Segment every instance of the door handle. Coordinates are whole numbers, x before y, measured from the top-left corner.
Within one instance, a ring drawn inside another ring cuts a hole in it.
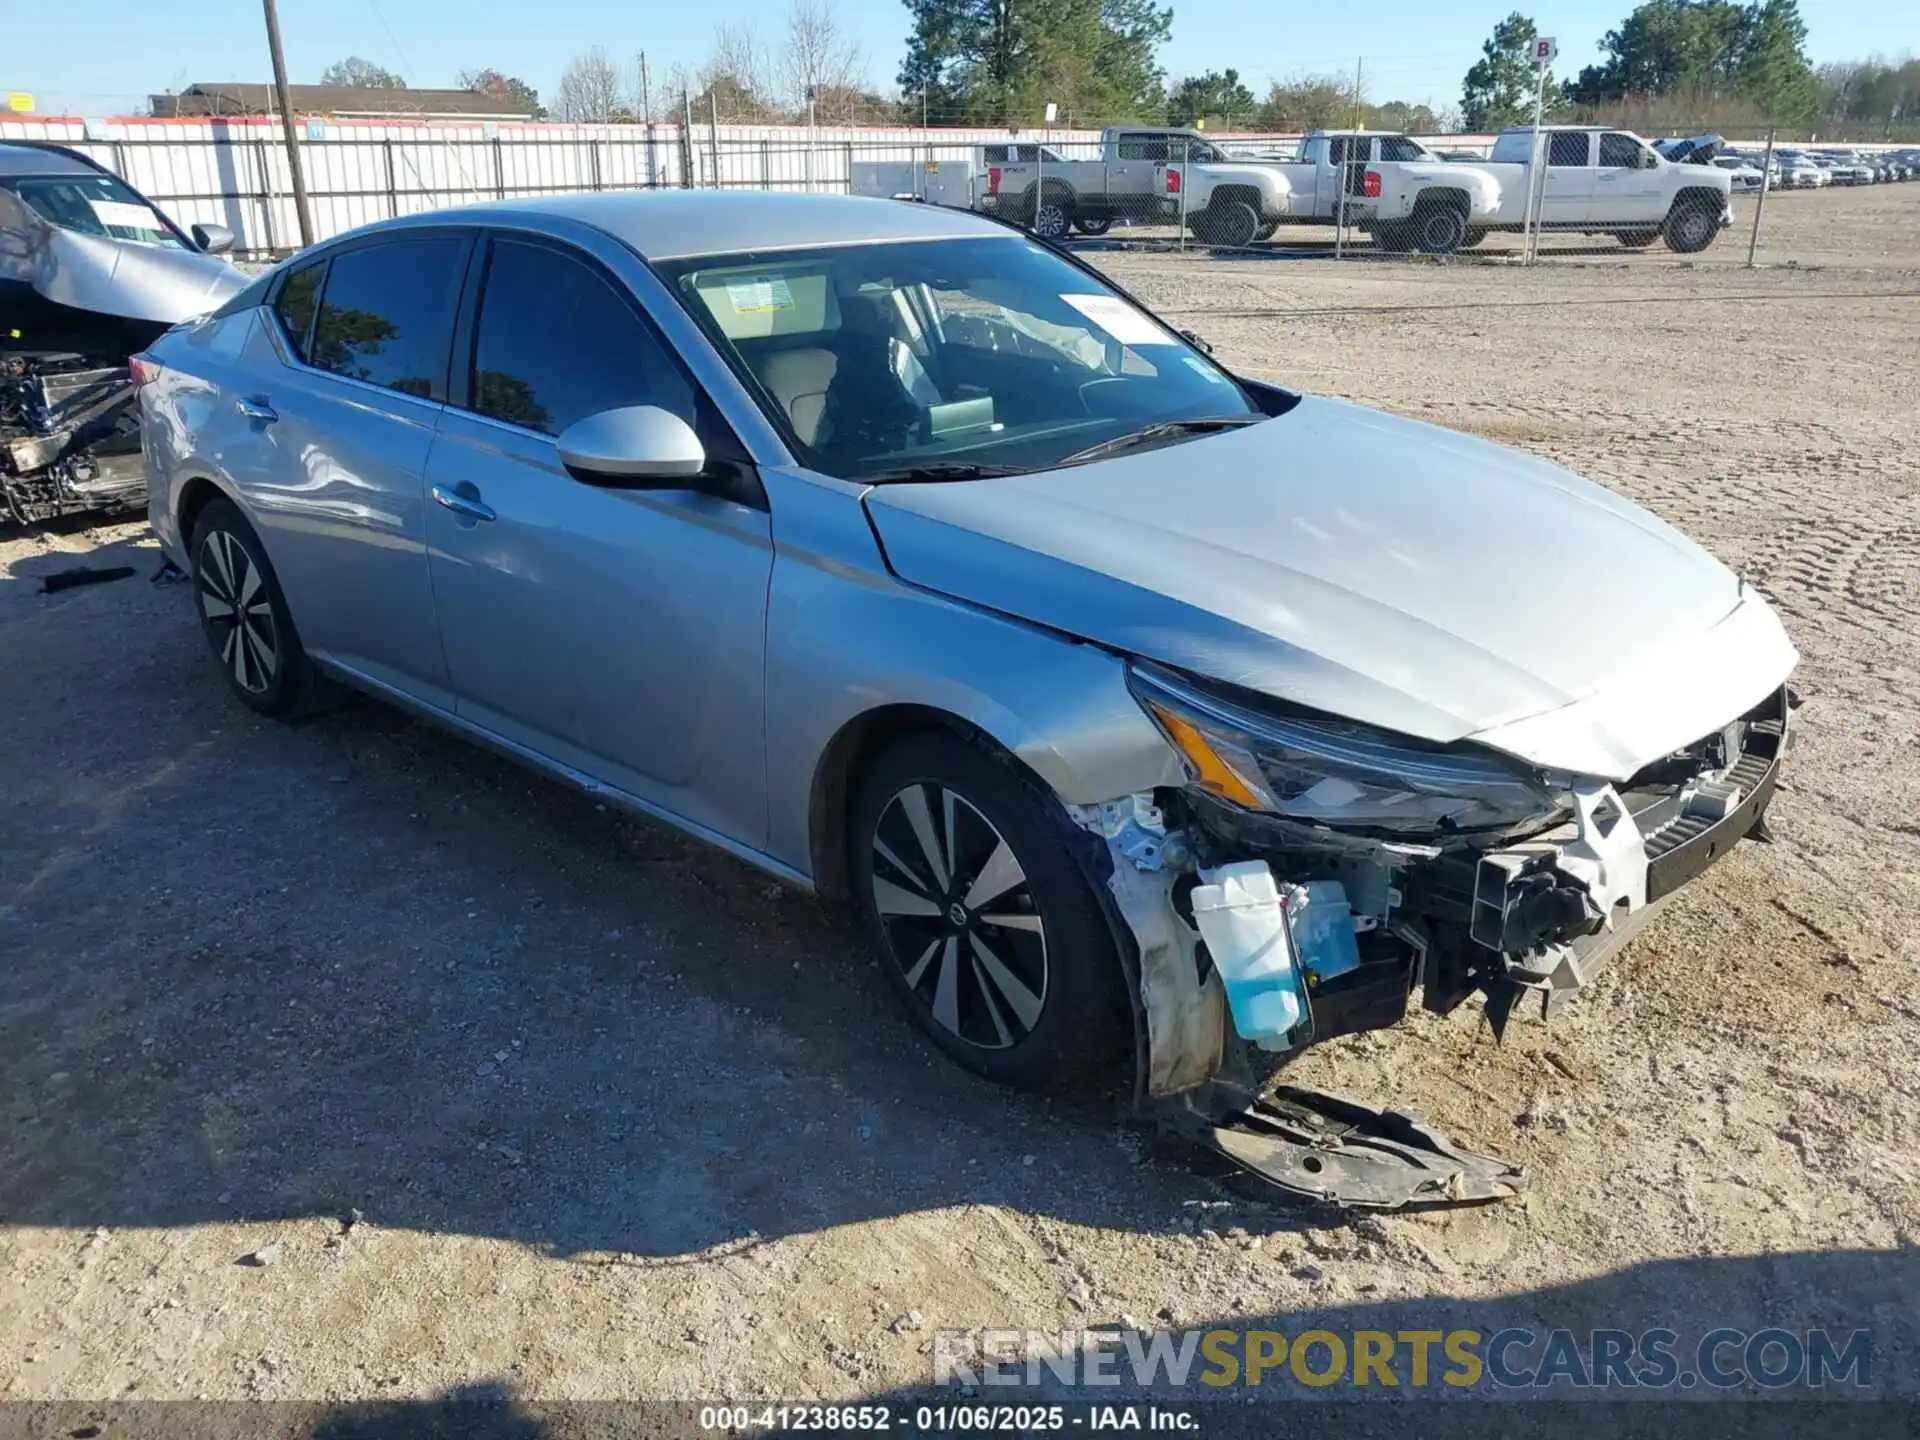
[[[237,411],[247,419],[264,423],[276,422],[279,416],[264,395],[240,398],[236,403]]]
[[[477,521],[492,521],[496,519],[496,512],[482,501],[476,488],[466,481],[452,488],[437,484],[433,485],[430,490],[431,497],[436,503],[460,516]]]

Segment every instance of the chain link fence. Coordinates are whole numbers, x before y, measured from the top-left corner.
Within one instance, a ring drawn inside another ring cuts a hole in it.
[[[318,238],[376,220],[483,200],[611,190],[709,188],[851,193],[993,214],[1057,242],[1250,255],[1526,264],[1621,253],[1716,264],[1808,262],[1825,255],[1821,210],[1847,203],[1840,192],[1920,180],[1920,147],[1893,144],[1821,146],[1760,128],[1719,134],[1717,147],[1693,144],[1704,130],[1672,125],[1655,137],[1599,128],[1420,138],[1395,134],[1213,135],[1154,127],[1030,131],[699,124],[458,126],[306,121],[296,131]],[[185,224],[215,222],[234,231],[240,256],[265,259],[297,248],[299,230],[286,151],[274,122],[0,122],[0,135],[74,145],[115,170]],[[1887,227],[1912,229],[1920,204],[1889,206]]]

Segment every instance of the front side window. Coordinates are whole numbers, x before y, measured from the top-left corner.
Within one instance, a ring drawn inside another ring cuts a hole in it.
[[[697,420],[692,386],[624,296],[585,262],[546,246],[499,239],[492,247],[476,325],[470,405],[478,414],[555,436],[580,419],[610,409],[647,404],[663,408],[693,424]]]
[[[1603,168],[1637,169],[1643,167],[1645,151],[1636,136],[1620,133],[1605,133],[1599,139],[1598,165]]]
[[[25,204],[53,226],[81,234],[174,249],[188,249],[152,207],[117,178],[106,174],[50,177],[16,177],[0,180],[0,188],[11,190]]]
[[[1239,386],[1185,341],[1086,273],[1039,244],[1009,234],[686,259],[656,264],[693,315],[731,360],[810,467],[847,479],[885,478],[928,465],[964,465],[1023,470],[1054,466],[1079,451],[1164,421],[1252,419],[1258,413]]]
[[[309,364],[330,372],[417,396],[441,397],[447,349],[462,276],[467,240],[449,235],[391,239],[337,253],[330,261],[314,328]]]

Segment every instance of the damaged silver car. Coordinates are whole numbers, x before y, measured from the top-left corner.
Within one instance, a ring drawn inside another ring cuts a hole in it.
[[[686,192],[509,202],[383,223],[298,256],[212,318],[159,340],[142,390],[156,532],[193,579],[198,618],[224,685],[261,714],[297,713],[330,681],[369,691],[858,910],[900,1002],[942,1051],[988,1078],[1050,1088],[1132,1062],[1142,1105],[1293,1192],[1373,1206],[1512,1193],[1516,1172],[1453,1146],[1414,1117],[1269,1083],[1271,1068],[1313,1043],[1481,997],[1497,1024],[1528,999],[1548,1010],[1578,990],[1663,901],[1763,825],[1788,738],[1794,649],[1765,599],[1670,525],[1555,465],[1457,433],[1236,376],[1091,269],[1031,238],[962,212],[849,198]]]
[[[174,323],[208,312],[244,287],[247,278],[215,255],[232,246],[232,235],[222,226],[206,225],[184,232],[122,179],[79,152],[60,146],[0,141],[0,517],[23,525],[69,513],[137,507],[146,495],[129,358]]]

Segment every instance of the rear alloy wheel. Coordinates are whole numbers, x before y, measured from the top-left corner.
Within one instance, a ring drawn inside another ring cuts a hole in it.
[[[1678,253],[1691,254],[1704,250],[1716,236],[1719,228],[1719,215],[1707,202],[1697,199],[1682,199],[1675,204],[1664,225],[1664,235],[1669,248]]]
[[[1427,205],[1414,216],[1413,225],[1415,243],[1421,252],[1429,254],[1450,254],[1461,248],[1465,241],[1467,231],[1466,216],[1453,205]]]
[[[1260,216],[1251,203],[1244,200],[1235,199],[1211,204],[1202,217],[1206,223],[1204,233],[1196,223],[1195,231],[1206,243],[1228,248],[1238,248],[1252,244],[1257,237],[1261,224]]]
[[[284,716],[300,709],[312,696],[318,680],[298,640],[275,574],[256,535],[237,507],[224,497],[208,502],[195,520],[189,545],[194,597],[202,629],[229,689],[246,705],[265,716]]]
[[[852,890],[891,984],[919,1025],[946,1054],[987,1078],[1035,1089],[1061,1088],[1124,1052],[1127,1013],[1111,931],[1070,849],[1059,807],[1004,763],[953,735],[929,734],[910,738],[885,752],[867,775],[853,806],[849,861]]]
[[[1056,194],[1050,193],[1039,199],[1037,204],[1031,207],[1031,217],[1029,228],[1034,235],[1051,242],[1066,240],[1070,234],[1073,222],[1070,204]]]

